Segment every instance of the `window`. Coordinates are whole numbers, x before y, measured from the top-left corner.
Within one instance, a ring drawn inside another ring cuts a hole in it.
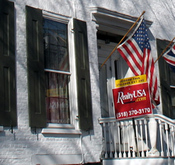
[[[46,19],[44,19],[44,23],[43,27],[44,33],[44,56],[45,66],[44,64],[46,87],[46,102],[47,118],[47,122],[50,123],[68,124],[70,123],[69,102],[69,90],[68,85],[70,77],[68,46],[67,28],[66,24],[61,23]]]
[[[93,129],[92,116],[91,91],[90,80],[89,61],[88,57],[87,32],[86,22],[75,19],[71,20],[74,27],[68,28],[68,27],[61,18],[52,18],[50,16],[43,18],[43,12],[42,10],[26,6],[26,19],[27,41],[27,65],[28,75],[29,121],[30,127],[41,128],[46,128],[48,123],[53,123],[66,125],[73,124],[73,120],[78,117],[79,129],[87,131]],[[74,40],[68,39],[68,32],[73,29]],[[68,49],[69,41],[75,48],[75,52]],[[74,60],[70,60],[70,57],[74,58]]]
[[[175,118],[175,85],[174,81],[175,77],[175,73],[173,72],[169,66],[162,57],[158,60],[159,65],[160,81],[161,88],[162,104],[163,114],[171,118]],[[157,39],[157,43],[158,55],[160,55],[165,48],[169,43],[169,41]]]
[[[12,127],[17,125],[16,103],[16,80],[15,73],[16,75],[15,64],[15,47],[14,18],[14,3],[12,2],[7,1],[3,0],[0,0],[0,52],[0,89],[1,92],[0,97],[0,126],[10,126]]]

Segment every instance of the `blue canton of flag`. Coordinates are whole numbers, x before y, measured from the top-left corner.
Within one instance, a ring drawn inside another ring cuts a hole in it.
[[[144,19],[143,20],[136,32],[134,33],[133,37],[139,46],[143,53],[143,49],[146,48],[151,50],[151,46],[150,45],[148,36],[147,31],[146,25]]]
[[[167,62],[174,72],[175,72],[175,44],[166,52],[165,53],[163,56],[163,57],[165,60]]]

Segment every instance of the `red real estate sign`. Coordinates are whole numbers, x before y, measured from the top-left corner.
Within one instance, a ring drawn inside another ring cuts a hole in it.
[[[117,119],[122,119],[138,117],[143,115],[152,114],[152,112],[150,98],[148,87],[148,83],[147,82],[145,83],[136,84],[134,85],[124,86],[117,88],[113,89],[113,95],[115,107],[115,114]]]

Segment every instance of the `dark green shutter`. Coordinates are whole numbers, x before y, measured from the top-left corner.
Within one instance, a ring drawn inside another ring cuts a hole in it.
[[[90,81],[89,62],[88,55],[88,51],[87,34],[87,30],[86,23],[82,21],[75,19],[74,20],[74,25],[75,39],[75,43],[76,63],[77,78],[78,98],[78,109],[79,115],[80,129],[85,130],[89,130],[93,129],[92,114],[91,92]]]
[[[159,63],[160,78],[161,92],[162,99],[163,113],[165,116],[172,117],[171,102],[171,95],[170,80],[170,76],[169,67],[168,65],[163,58],[162,56],[158,61]],[[158,54],[159,56],[169,43],[169,41],[163,40],[161,40],[157,39],[157,46]]]
[[[15,126],[17,125],[16,104],[16,90],[15,59],[15,40],[14,35],[15,37],[14,28],[14,4],[15,3],[4,0],[0,0],[0,125],[7,126]]]
[[[46,125],[46,117],[45,98],[45,90],[44,69],[44,60],[43,39],[43,28],[42,22],[43,24],[42,12],[41,10],[33,8],[26,6],[26,13],[27,33],[27,61],[28,77],[29,107],[29,123],[31,127],[45,127]]]

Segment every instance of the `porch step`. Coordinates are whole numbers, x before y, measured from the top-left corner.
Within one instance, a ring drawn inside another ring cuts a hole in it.
[[[102,162],[103,165],[156,165],[154,164],[161,165],[175,165],[175,158],[152,158],[148,157],[150,158],[133,158],[125,159],[127,158],[123,159],[104,159]]]

